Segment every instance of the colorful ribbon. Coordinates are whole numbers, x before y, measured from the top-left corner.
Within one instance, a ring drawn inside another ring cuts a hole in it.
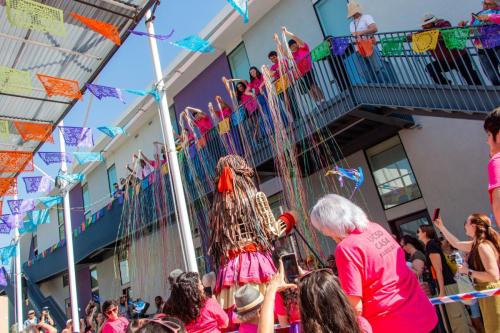
[[[246,25],[247,24],[249,20],[248,1],[249,0],[227,0],[227,1],[235,10],[239,15],[243,17],[243,21]]]
[[[165,40],[167,40],[171,38],[175,31],[173,28],[172,30],[169,34],[165,35],[160,35],[152,34],[145,32],[136,31],[132,30],[127,30],[131,33],[135,35],[142,36],[152,37],[156,39],[164,41]]]
[[[445,304],[463,301],[467,301],[477,299],[496,296],[500,296],[500,287],[495,289],[485,290],[481,291],[477,291],[459,294],[442,297],[437,297],[429,299],[433,305]]]

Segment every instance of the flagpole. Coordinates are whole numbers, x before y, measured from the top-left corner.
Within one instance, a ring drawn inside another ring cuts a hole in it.
[[[14,231],[14,239],[16,243],[15,268],[15,270],[16,302],[17,324],[18,332],[22,332],[24,328],[23,325],[23,308],[22,285],[21,257],[20,237],[19,230],[19,223],[22,221],[16,221]],[[14,195],[14,200],[18,199],[18,195]]]
[[[180,227],[182,243],[184,248],[185,261],[187,264],[186,271],[198,272],[195,252],[188,212],[182,181],[172,125],[170,119],[167,96],[164,87],[164,82],[157,43],[155,38],[151,36],[155,34],[153,22],[154,18],[150,8],[145,15],[147,31],[150,34],[149,41],[157,86],[157,90],[161,93],[161,100],[159,104],[160,118],[162,122],[165,133],[162,133],[164,143],[168,157],[170,163],[173,189]]]
[[[70,297],[72,319],[73,325],[73,332],[78,333],[80,332],[77,292],[75,266],[73,244],[72,222],[71,217],[71,211],[69,193],[69,187],[63,188],[64,200],[64,220],[66,243],[68,270]],[[59,138],[60,152],[64,154],[66,153],[65,143],[62,131],[59,130]],[[68,171],[66,159],[63,158],[61,162],[61,170],[63,174]],[[58,125],[60,126],[64,126],[63,120]]]

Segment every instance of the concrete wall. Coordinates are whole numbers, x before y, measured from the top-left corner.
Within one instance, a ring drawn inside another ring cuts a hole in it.
[[[39,284],[39,288],[45,297],[51,296],[62,310],[65,311],[65,300],[70,297],[69,294],[69,286],[63,287],[63,282],[62,275],[58,275],[58,276],[46,281]]]
[[[323,39],[321,29],[312,5],[310,0],[282,0],[257,23],[241,37],[244,41],[250,64],[259,67],[264,64],[270,64],[267,56],[270,50],[275,50],[276,46],[273,37],[275,32],[279,33],[281,38],[281,27],[285,25],[288,29],[306,42],[312,47],[320,43]]]
[[[40,254],[40,252],[49,248],[58,242],[59,242],[59,235],[57,215],[57,210],[55,205],[50,212],[50,222],[46,224],[41,225],[37,227],[38,250]]]
[[[105,205],[110,202],[111,198],[108,182],[107,169],[107,164],[102,163],[97,167],[86,177],[90,196],[89,208],[93,213],[100,209]]]
[[[121,296],[122,292],[122,288],[119,274],[118,270],[115,277],[115,261],[113,256],[100,263],[96,265],[99,287],[99,291],[100,297],[102,301],[110,299],[117,299]]]
[[[464,240],[463,224],[468,215],[474,212],[483,212],[489,215],[491,211],[487,189],[487,173],[488,151],[486,140],[481,121],[460,120],[415,116],[415,122],[421,125],[422,129],[406,130],[400,131],[400,136],[411,164],[431,217],[435,208],[441,208],[441,214],[446,224],[450,227],[451,231]]]

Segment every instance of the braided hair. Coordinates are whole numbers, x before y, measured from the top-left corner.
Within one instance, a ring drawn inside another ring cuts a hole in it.
[[[224,258],[227,251],[234,249],[238,249],[246,245],[253,243],[265,250],[271,250],[271,244],[265,230],[264,224],[255,207],[255,198],[257,191],[253,178],[254,174],[254,170],[250,168],[244,158],[237,155],[230,155],[220,158],[216,168],[215,185],[216,190],[213,199],[212,206],[209,217],[210,219],[210,227],[209,252],[212,257],[217,267],[220,263],[220,258]],[[223,172],[229,171],[232,176],[233,191],[223,191],[219,192],[217,188]]]

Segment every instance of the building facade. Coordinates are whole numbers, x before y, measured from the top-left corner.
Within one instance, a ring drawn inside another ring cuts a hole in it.
[[[356,65],[348,56],[342,60],[351,81],[348,91],[340,91],[331,62],[325,60],[314,64],[318,82],[331,102],[324,110],[323,126],[331,135],[325,144],[333,144],[343,155],[343,164],[364,169],[364,183],[352,199],[366,210],[370,218],[398,236],[414,233],[420,224],[429,224],[434,208],[440,208],[442,217],[454,234],[464,239],[463,223],[470,212],[491,212],[487,191],[486,171],[488,152],[481,118],[500,102],[499,88],[490,86],[483,72],[484,88],[474,88],[460,83],[456,73],[448,73],[451,87],[436,85],[426,77],[426,64],[433,59],[428,55],[409,58],[406,52],[387,60],[397,78],[394,82],[357,82]],[[154,229],[141,232],[145,262],[139,263],[147,273],[148,278],[131,273],[131,258],[119,250],[123,206],[119,200],[112,200],[113,184],[128,176],[126,166],[132,162],[132,155],[141,151],[151,159],[157,151],[153,142],[162,142],[161,123],[155,101],[149,96],[140,99],[125,111],[115,125],[125,127],[129,135],[114,139],[103,138],[94,146],[94,151],[105,151],[106,162],[85,167],[86,181],[72,189],[70,194],[72,209],[73,228],[80,231],[75,239],[75,252],[79,301],[82,314],[92,295],[98,295],[100,300],[115,299],[126,293],[153,303],[155,295],[167,296],[166,272],[183,265],[175,217],[162,232]],[[179,115],[188,106],[206,110],[208,102],[218,95],[230,100],[220,77],[248,79],[248,67],[269,64],[268,52],[275,49],[273,34],[285,26],[313,47],[324,41],[327,36],[349,36],[346,3],[342,0],[255,0],[250,2],[250,24],[244,25],[238,15],[227,6],[199,35],[210,40],[216,49],[215,54],[182,53],[166,70],[165,80],[172,120],[179,133]],[[40,226],[35,234],[28,234],[22,238],[24,269],[27,277],[26,294],[34,308],[46,303],[60,309],[61,314],[69,313],[69,292],[67,280],[62,206],[51,211],[51,223]],[[419,28],[421,17],[430,11],[455,23],[481,8],[480,2],[442,0],[438,3],[427,0],[409,4],[394,0],[378,3],[366,0],[361,2],[366,13],[373,15],[381,33],[410,32]],[[274,166],[272,150],[260,143],[255,148],[255,166],[262,181],[260,187],[269,197],[273,207],[278,211],[285,201],[282,183]],[[304,182],[318,188],[307,201],[312,201],[336,188],[321,188],[321,180],[327,169],[318,167],[304,175]],[[208,268],[202,227],[193,223],[196,251],[201,269]],[[166,245],[163,265],[156,264],[144,248],[161,248]],[[473,56],[478,72],[481,66]]]

